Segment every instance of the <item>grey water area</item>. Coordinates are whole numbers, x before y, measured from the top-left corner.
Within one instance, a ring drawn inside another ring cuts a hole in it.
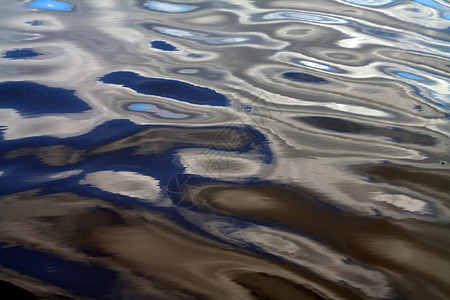
[[[1,0],[0,5],[0,299],[450,299],[450,4],[443,0],[217,0],[154,1],[136,0]]]

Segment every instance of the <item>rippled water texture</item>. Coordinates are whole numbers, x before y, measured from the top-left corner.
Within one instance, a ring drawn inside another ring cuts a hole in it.
[[[0,248],[0,299],[450,299],[450,42],[450,4],[443,0],[241,0],[197,1],[75,0],[68,2],[48,0],[2,0],[0,7]]]

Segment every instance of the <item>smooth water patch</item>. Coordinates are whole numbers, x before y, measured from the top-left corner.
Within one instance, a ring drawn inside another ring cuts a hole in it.
[[[158,78],[150,78],[141,76],[134,72],[120,71],[108,74],[99,79],[101,81],[108,84],[115,84],[124,86],[132,89],[139,93],[149,95],[155,95],[196,104],[216,106],[229,106],[229,100],[223,95],[209,88],[198,86],[181,81]]]
[[[67,11],[71,11],[74,7],[74,5],[65,2],[52,0],[34,0],[34,1],[27,3],[27,6],[31,8],[38,9],[48,10]]]
[[[38,56],[43,54],[34,51],[33,49],[29,48],[24,48],[20,49],[17,49],[6,51],[3,57],[6,58],[15,60],[18,59],[24,59]]]

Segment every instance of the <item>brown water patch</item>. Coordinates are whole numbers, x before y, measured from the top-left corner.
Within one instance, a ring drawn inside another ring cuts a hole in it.
[[[423,191],[425,188],[428,193],[433,193],[433,191],[439,191],[444,193],[441,195],[450,200],[448,193],[450,190],[450,171],[446,170],[440,170],[426,169],[390,164],[380,164],[378,165],[371,165],[360,168],[361,173],[366,176],[372,177],[381,181],[386,181],[392,184],[405,186],[413,190]]]
[[[82,160],[82,151],[74,149],[70,147],[62,145],[55,145],[51,146],[31,148],[23,148],[15,150],[9,152],[5,155],[5,159],[12,159],[25,156],[35,156],[39,158],[42,163],[52,166],[62,166],[70,164],[76,163]]]
[[[80,162],[85,159],[85,155],[97,155],[129,148],[133,148],[134,154],[143,155],[157,154],[178,147],[204,147],[238,151],[245,150],[258,138],[254,132],[245,127],[230,127],[220,128],[178,128],[174,127],[154,128],[146,129],[128,137],[100,146],[89,149],[77,150],[65,145],[56,145],[41,147],[26,147],[10,151],[3,157],[6,159],[12,159],[27,156],[35,156],[43,163],[52,166],[63,166]]]
[[[96,148],[88,153],[92,155],[134,147],[136,148],[136,154],[151,154],[160,153],[172,148],[185,146],[208,147],[214,147],[223,149],[234,150],[244,149],[257,138],[253,132],[244,128],[226,127],[223,128],[150,128],[133,135],[105,145]]]
[[[271,281],[275,291],[290,286],[287,292],[299,289],[299,295],[310,291],[326,299],[361,299],[362,297],[346,287],[328,281],[306,270],[267,257],[244,251],[210,240],[188,231],[163,214],[144,209],[138,210],[127,210],[93,198],[87,198],[68,193],[41,195],[34,191],[3,196],[0,206],[1,212],[11,217],[3,218],[3,224],[8,226],[0,231],[0,240],[19,245],[30,246],[69,260],[83,261],[87,263],[97,262],[121,273],[121,286],[117,288],[123,297],[129,295],[155,297],[159,299],[191,299],[191,295],[201,299],[253,299],[254,288],[247,283],[250,274],[264,274],[269,277],[261,280]],[[144,289],[154,288],[146,294]]]
[[[356,134],[388,137],[398,143],[406,143],[430,146],[434,145],[437,143],[436,139],[431,136],[414,132],[399,128],[393,127],[383,127],[341,119],[328,117],[299,117],[295,119],[314,126],[320,128],[341,133]]]
[[[126,265],[130,266],[134,271],[150,278],[165,289],[175,290],[204,299],[250,299],[253,289],[240,280],[243,274],[264,273],[283,279],[272,283],[274,289],[282,289],[287,285],[295,287],[306,285],[309,289],[303,287],[302,291],[312,289],[318,290],[327,295],[334,294],[334,298],[355,299],[360,297],[348,293],[342,294],[343,290],[330,282],[323,286],[325,282],[321,280],[310,281],[311,275],[299,274],[300,270],[274,263],[269,259],[264,260],[234,251],[212,247],[206,244],[187,238],[156,225],[139,227],[113,228],[97,231],[95,235],[99,248],[107,254]],[[317,285],[321,286],[320,290]]]
[[[417,232],[410,232],[401,226],[400,220],[395,222],[379,217],[360,217],[341,212],[330,206],[319,202],[305,191],[279,186],[246,186],[229,184],[218,187],[205,188],[203,192],[198,194],[197,205],[201,208],[223,214],[285,226],[296,230],[318,239],[364,264],[369,265],[376,269],[386,269],[405,277],[415,278],[445,293],[450,293],[450,253],[428,241],[416,239]],[[446,226],[435,225],[435,234],[444,239],[447,233]],[[401,286],[397,287],[406,294],[410,293],[412,289]],[[418,224],[425,222],[414,221]],[[426,231],[420,233],[426,235]]]
[[[325,299],[318,295],[314,292],[302,286],[293,284],[293,283],[282,278],[261,273],[245,273],[233,279],[234,281],[250,290],[252,295],[257,299],[274,300],[296,299],[309,300],[320,300]]]

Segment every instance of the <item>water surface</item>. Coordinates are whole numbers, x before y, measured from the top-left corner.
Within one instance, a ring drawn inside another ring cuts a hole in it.
[[[450,6],[443,0],[185,1],[94,1],[6,0],[0,12],[0,291],[16,299],[448,299],[450,295],[450,171],[450,79]]]

